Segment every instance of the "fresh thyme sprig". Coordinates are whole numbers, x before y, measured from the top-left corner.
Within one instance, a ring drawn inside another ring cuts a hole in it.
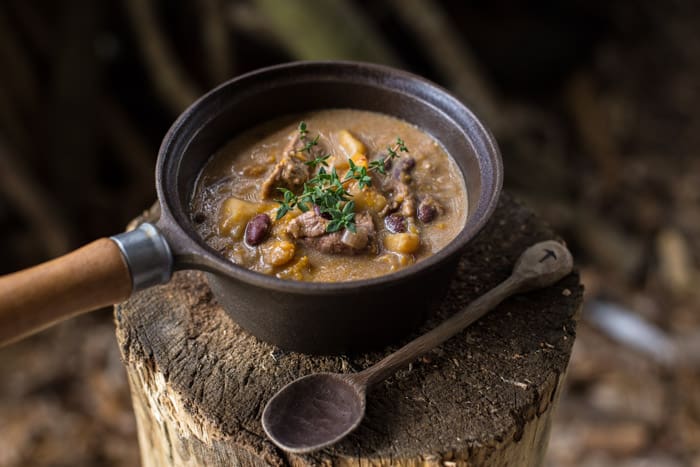
[[[307,141],[304,146],[300,151],[301,152],[307,152],[310,154],[311,149],[318,144],[319,136],[318,134],[316,137],[312,139]]]
[[[307,125],[305,121],[302,121],[299,123],[298,130],[301,137],[305,136],[308,132],[307,127]]]
[[[346,229],[356,234],[356,231],[354,205],[354,201],[347,201],[342,207],[338,206],[328,211],[331,217],[331,220],[326,228],[326,232],[335,232],[343,228],[348,228]]]
[[[349,169],[344,178],[343,181],[344,182],[351,180],[356,180],[360,189],[364,189],[364,188],[372,185],[372,178],[368,175],[367,168],[363,166],[359,166],[354,163],[352,159],[348,159]]]
[[[326,228],[326,232],[334,232],[346,228],[352,232],[356,231],[355,223],[354,202],[349,200],[350,195],[345,189],[334,167],[329,173],[321,166],[317,175],[305,183],[302,194],[298,196],[284,188],[277,188],[283,193],[284,199],[276,202],[280,204],[275,218],[278,220],[296,207],[302,212],[306,212],[317,205],[320,213],[328,215],[331,219]]]
[[[322,165],[320,166],[328,167],[327,159],[332,155],[330,154],[325,154],[327,155],[320,156],[308,161],[304,162],[304,164],[309,166],[313,169],[317,168],[317,166]]]
[[[315,177],[314,177],[304,184],[304,189],[299,198],[299,209],[305,212],[315,205],[319,207],[322,211],[337,208],[339,203],[344,203],[350,197],[339,178],[334,166],[329,173],[324,167],[321,167]]]
[[[304,146],[298,152],[306,152],[310,154],[311,149],[318,144],[320,134],[316,136],[316,137],[310,140],[306,141]],[[301,121],[298,126],[299,138],[305,138],[309,132],[307,126],[306,122]]]
[[[298,199],[295,194],[291,191],[285,188],[278,187],[277,189],[283,193],[283,200],[277,200],[276,202],[280,204],[276,214],[276,220],[280,219],[290,211],[298,204]]]
[[[397,156],[396,151],[404,152],[408,153],[408,150],[403,140],[399,137],[398,136],[395,144],[393,148],[388,148],[389,153],[395,157]]]
[[[387,162],[398,157],[401,152],[409,152],[403,140],[397,137],[396,142],[387,148],[387,156],[371,162],[366,166],[355,164],[352,159],[348,159],[349,169],[341,181],[334,166],[327,172],[329,154],[317,157],[304,163],[314,170],[318,168],[317,174],[305,183],[301,194],[297,196],[291,191],[285,188],[277,188],[283,195],[283,199],[275,201],[280,205],[276,214],[276,220],[281,219],[290,211],[296,208],[303,212],[307,212],[316,206],[321,214],[330,218],[326,228],[326,232],[336,232],[344,228],[352,232],[356,232],[355,216],[355,202],[349,199],[351,195],[347,192],[343,183],[356,179],[359,188],[363,189],[372,185],[372,179],[368,172],[373,171],[385,175]],[[311,154],[311,149],[318,144],[318,134],[314,139],[308,140],[300,151]],[[300,137],[305,137],[308,133],[307,125],[303,120],[298,127]]]
[[[391,146],[387,146],[387,156],[376,160],[369,163],[369,170],[377,172],[383,175],[387,174],[386,173],[386,162],[394,159],[399,157],[399,152],[403,152],[408,153],[409,151],[404,142],[400,137],[397,137],[396,142]]]

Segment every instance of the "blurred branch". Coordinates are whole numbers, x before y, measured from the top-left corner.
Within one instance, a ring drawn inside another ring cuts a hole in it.
[[[179,65],[154,15],[152,0],[125,0],[125,5],[147,69],[157,91],[167,105],[173,112],[178,114],[198,98],[201,92]]]
[[[217,84],[231,77],[234,57],[230,44],[230,40],[223,5],[221,0],[200,0],[197,4],[199,10],[202,39],[203,52],[206,59],[206,65],[209,76],[213,83]]]
[[[697,371],[700,367],[700,334],[696,331],[681,335],[670,333],[644,318],[636,311],[619,304],[595,299],[587,302],[583,316],[611,338],[620,344],[651,358],[656,363],[670,369],[685,368]]]
[[[329,59],[348,59],[382,63],[399,66],[401,61],[363,15],[351,2],[344,0],[327,1],[323,0],[256,0],[255,3],[270,23],[273,31],[296,59],[314,60]]]
[[[132,123],[132,119],[121,104],[108,95],[102,95],[99,100],[98,107],[100,115],[100,121],[109,140],[111,145],[116,148],[116,153],[130,170],[137,182],[138,186],[147,188],[143,193],[150,194],[153,190],[153,167],[155,158],[152,150]],[[13,10],[28,38],[33,44],[41,59],[48,60],[52,57],[53,45],[50,38],[51,34],[48,26],[34,9],[31,3],[15,0],[12,4]],[[2,93],[0,88],[0,120],[3,116]]]
[[[255,6],[248,3],[232,2],[228,6],[226,15],[228,19],[229,26],[235,30],[259,41],[265,42],[275,48],[283,49],[286,47],[280,41],[267,18]]]
[[[22,124],[19,118],[11,100],[5,91],[8,87],[4,82],[4,74],[0,78],[0,125],[7,133],[12,142],[24,152],[28,149],[30,137],[28,131]]]
[[[42,17],[36,12],[34,3],[23,0],[9,0],[10,8],[21,29],[25,30],[25,35],[31,43],[31,45],[38,53],[41,57],[47,57],[52,47],[50,34],[45,25]]]
[[[659,278],[664,286],[676,297],[691,293],[694,288],[694,278],[698,277],[698,273],[693,264],[692,257],[692,251],[684,234],[678,229],[672,226],[666,226],[656,235],[656,257],[658,264],[658,272]]]
[[[116,152],[131,172],[134,184],[138,187],[137,191],[139,195],[155,196],[153,178],[155,156],[147,143],[133,125],[129,117],[119,103],[109,96],[103,96],[100,101],[100,111],[101,119],[104,123],[104,128],[111,145],[116,148]]]
[[[643,267],[645,256],[645,248],[642,240],[620,229],[609,217],[605,217],[582,204],[573,208],[573,227],[572,234],[585,252],[591,257],[593,262],[612,275],[620,282],[631,282]]]
[[[51,196],[43,190],[41,186],[35,182],[0,136],[0,191],[16,207],[19,214],[27,218],[35,233],[37,239],[41,239],[47,253],[51,256],[57,256],[68,251],[72,243],[72,233],[70,227],[56,214],[59,212],[53,204]]]
[[[490,87],[478,62],[469,48],[465,39],[460,36],[442,10],[439,3],[428,0],[389,0],[389,3],[405,25],[415,33],[418,43],[424,48],[425,56],[434,64],[438,71],[447,80],[447,85],[470,104],[496,132],[502,125],[502,117],[499,111],[499,104],[495,91]]]
[[[599,328],[616,341],[648,356],[658,363],[664,365],[672,365],[678,357],[677,350],[671,337],[652,323],[644,319],[637,313],[619,304],[603,301],[597,299],[589,301],[586,307],[584,316]]]
[[[566,135],[561,123],[545,112],[529,106],[510,103],[504,110],[507,110],[507,127],[501,127],[498,136],[503,148],[511,148],[503,152],[503,156],[508,168],[505,174],[505,184],[522,195],[534,196],[549,199],[566,200],[575,184],[571,176],[575,176],[566,160]]]
[[[93,41],[102,23],[102,10],[91,0],[72,0],[61,3],[64,7],[60,13],[55,31],[53,53],[48,57],[51,76],[46,101],[48,144],[46,148],[35,148],[44,154],[42,163],[52,175],[48,180],[54,194],[75,218],[80,216],[79,212],[89,206],[99,191],[96,180],[98,161],[95,156],[99,144],[97,130],[99,122],[97,100],[101,94],[102,82],[102,69],[94,52]],[[92,193],[93,197],[85,197],[85,192]]]
[[[584,74],[579,74],[571,80],[566,90],[567,102],[582,144],[586,152],[597,165],[602,177],[604,190],[609,191],[614,189],[621,172],[621,165],[620,156],[610,129],[607,123],[608,119],[596,93],[591,76]]]
[[[3,77],[10,90],[12,98],[16,101],[19,108],[28,114],[38,107],[39,97],[39,85],[36,78],[36,74],[21,47],[14,30],[7,18],[4,11],[0,7],[0,63],[2,63]]]
[[[32,65],[28,60],[17,35],[17,31],[13,28],[4,11],[0,7],[0,69],[7,70],[0,75],[0,122],[7,133],[6,137],[18,148],[24,152],[28,151],[31,139],[23,120],[33,115],[38,110],[39,94],[39,86]]]

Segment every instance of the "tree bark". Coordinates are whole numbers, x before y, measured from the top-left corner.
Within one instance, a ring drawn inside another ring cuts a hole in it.
[[[285,454],[265,438],[259,419],[267,400],[281,387],[299,376],[321,371],[350,372],[365,368],[396,348],[400,343],[368,354],[314,357],[280,350],[243,332],[215,302],[202,274],[195,272],[180,272],[169,285],[143,292],[115,308],[118,339],[129,377],[137,420],[143,466],[316,465],[416,465],[535,466],[543,464],[553,412],[558,400],[575,336],[576,319],[582,300],[582,287],[575,273],[554,286],[509,299],[477,323],[369,392],[366,418],[355,432],[337,445],[310,455]],[[435,325],[507,276],[515,260],[528,245],[556,236],[526,209],[504,194],[492,221],[465,251],[456,276],[442,306],[415,335]]]

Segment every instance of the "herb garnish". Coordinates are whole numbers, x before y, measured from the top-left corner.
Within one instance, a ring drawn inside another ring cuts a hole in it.
[[[317,135],[314,139],[306,141],[305,144],[298,152],[306,152],[310,154],[311,149],[318,144],[319,136],[321,135]],[[301,121],[298,126],[299,136],[300,138],[304,138],[308,133],[307,125],[305,121]]]
[[[302,212],[306,212],[316,205],[321,213],[330,216],[330,221],[326,228],[326,232],[335,232],[345,227],[352,232],[356,232],[355,223],[354,202],[349,200],[350,195],[345,189],[334,167],[329,172],[322,166],[317,175],[305,183],[302,194],[298,196],[286,188],[277,188],[283,193],[284,199],[276,201],[281,205],[277,211],[276,220],[280,219],[288,212],[296,207]]]
[[[328,167],[327,159],[332,155],[330,154],[326,154],[304,162],[304,164],[308,165],[312,170],[318,168],[316,167],[320,165]],[[313,139],[305,142],[304,145],[298,152],[306,152],[311,156],[311,150],[314,146],[318,145],[319,135],[318,135]],[[301,121],[298,127],[299,134],[300,138],[304,138],[308,133],[307,124],[303,121]]]
[[[283,193],[284,199],[281,201],[277,200],[276,202],[280,204],[276,214],[276,220],[280,219],[296,206],[298,201],[296,195],[288,189],[279,187],[277,189]]]
[[[298,127],[298,131],[299,131],[301,137],[305,136],[308,132],[306,123],[303,121],[301,121]]]
[[[349,169],[344,178],[343,181],[344,182],[351,180],[356,180],[360,189],[371,186],[372,182],[371,177],[367,173],[367,168],[363,166],[359,166],[354,163],[352,159],[348,159]]]
[[[301,152],[307,152],[310,154],[311,149],[318,144],[319,136],[318,134],[314,139],[310,140],[307,141],[304,146],[300,151]]]
[[[392,160],[399,157],[399,152],[409,152],[404,142],[401,138],[397,137],[397,139],[394,145],[387,147],[387,156],[376,160],[369,163],[369,169],[384,175],[386,174],[386,164],[387,160]]]
[[[277,188],[283,195],[283,199],[275,201],[280,205],[276,214],[276,220],[280,219],[290,211],[296,208],[305,213],[316,206],[321,214],[325,214],[331,218],[326,227],[326,233],[336,232],[344,228],[354,233],[356,232],[355,217],[355,202],[348,199],[352,196],[347,192],[343,184],[351,180],[356,180],[360,189],[371,186],[372,180],[367,171],[372,171],[386,175],[385,166],[387,160],[392,160],[399,156],[399,152],[409,152],[401,138],[397,138],[394,145],[387,147],[387,156],[369,163],[368,167],[356,165],[352,159],[348,159],[349,169],[341,181],[334,166],[327,172],[329,154],[317,157],[304,163],[314,169],[320,166],[316,175],[305,183],[301,195],[296,195],[291,191],[285,188]],[[311,149],[318,144],[318,134],[314,139],[307,141],[301,151],[310,153]],[[302,121],[297,128],[302,138],[307,135],[308,131],[306,123]]]
[[[325,167],[328,167],[327,159],[332,155],[330,154],[325,154],[327,155],[320,156],[308,161],[307,161],[303,163],[307,165],[314,169],[318,166],[321,165]]]
[[[347,228],[350,232],[356,233],[354,206],[354,201],[347,201],[342,209],[334,208],[328,212],[331,216],[331,220],[326,228],[326,232],[335,232],[343,228]]]

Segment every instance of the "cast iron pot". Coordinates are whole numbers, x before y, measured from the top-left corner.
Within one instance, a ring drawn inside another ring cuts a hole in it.
[[[162,217],[153,225],[146,222],[133,231],[100,240],[51,262],[0,278],[0,343],[10,342],[72,315],[124,300],[135,291],[167,282],[174,270],[193,269],[204,270],[217,300],[238,324],[261,339],[286,349],[312,353],[349,352],[379,347],[397,339],[418,326],[432,306],[442,299],[464,245],[481,229],[495,208],[502,181],[502,163],[493,136],[470,110],[443,89],[415,75],[382,66],[349,62],[298,62],[257,70],[222,84],[195,102],[178,118],[164,138],[157,160],[156,183]],[[325,108],[351,108],[381,112],[409,121],[436,138],[456,161],[466,182],[469,204],[467,220],[459,235],[437,254],[398,272],[371,279],[337,283],[312,283],[282,280],[247,270],[218,255],[196,233],[188,207],[197,176],[211,155],[232,137],[246,129],[278,116]]]

